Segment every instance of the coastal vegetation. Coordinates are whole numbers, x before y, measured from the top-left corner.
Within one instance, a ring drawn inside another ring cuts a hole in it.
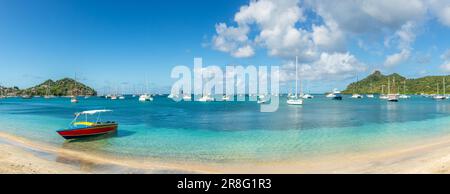
[[[82,83],[78,82],[73,79],[69,78],[66,78],[55,81],[49,79],[42,83],[32,87],[24,89],[20,89],[17,87],[8,87],[0,86],[0,90],[2,95],[8,96],[31,95],[29,96],[41,95],[39,96],[45,95],[62,96],[81,95],[85,95],[90,96],[97,95],[97,92],[92,88]]]
[[[412,94],[437,94],[437,88],[439,88],[439,93],[443,93],[443,80],[445,77],[445,83],[446,91],[450,91],[450,76],[427,76],[419,78],[407,78],[395,73],[388,75],[384,75],[379,71],[375,71],[370,75],[363,79],[352,83],[347,86],[343,93],[348,94],[354,93],[369,94],[381,94],[384,87],[384,93],[387,93],[389,84],[391,93]]]

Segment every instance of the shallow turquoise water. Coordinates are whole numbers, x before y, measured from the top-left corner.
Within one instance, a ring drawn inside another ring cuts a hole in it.
[[[283,98],[278,112],[271,113],[260,113],[258,104],[254,102],[175,102],[163,96],[155,98],[153,102],[141,103],[135,98],[114,101],[98,98],[81,99],[79,104],[71,104],[67,98],[48,99],[38,98],[27,100],[13,98],[0,100],[0,130],[34,140],[71,149],[105,153],[121,157],[138,157],[171,160],[214,161],[218,162],[260,160],[259,161],[292,159],[352,152],[359,152],[406,143],[416,140],[441,136],[450,133],[450,101],[435,101],[429,98],[415,97],[395,103],[377,99],[352,99],[345,97],[343,101],[333,101],[321,96],[306,101],[302,107],[288,106]],[[66,127],[71,120],[74,112],[85,110],[102,108],[113,109],[114,113],[104,117],[120,122],[118,136],[86,141],[65,142],[55,131],[58,129]]]

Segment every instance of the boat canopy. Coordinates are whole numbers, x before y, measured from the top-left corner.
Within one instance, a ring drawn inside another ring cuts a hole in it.
[[[112,112],[112,110],[102,109],[104,110],[92,110],[84,111],[77,114],[86,115],[92,115],[97,113]]]

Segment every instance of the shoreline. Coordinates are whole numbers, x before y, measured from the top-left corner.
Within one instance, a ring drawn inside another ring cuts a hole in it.
[[[121,159],[66,149],[39,143],[20,137],[0,132],[0,173],[36,173],[40,174],[67,173],[139,173],[154,173],[158,174],[171,173],[236,173],[240,174],[253,173],[327,173],[353,173],[357,174],[364,173],[450,173],[450,135],[437,138],[431,138],[418,142],[414,142],[414,145],[405,145],[392,148],[361,153],[346,153],[310,159],[269,162],[210,163],[177,163],[132,159]]]

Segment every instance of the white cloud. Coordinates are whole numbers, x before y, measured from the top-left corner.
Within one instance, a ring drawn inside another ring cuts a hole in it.
[[[386,59],[384,63],[385,66],[390,67],[394,66],[403,62],[410,58],[410,51],[405,49],[398,53],[393,54],[386,57]]]
[[[223,52],[226,52],[235,57],[250,57],[255,55],[255,50],[265,49],[268,55],[285,59],[291,59],[295,56],[299,57],[300,62],[304,64],[303,68],[311,70],[315,77],[325,77],[339,71],[332,69],[322,68],[328,66],[322,63],[327,58],[338,59],[347,57],[354,59],[355,63],[337,63],[331,66],[351,67],[347,64],[359,64],[358,60],[352,55],[347,52],[345,47],[348,41],[357,40],[359,45],[365,48],[372,48],[372,44],[378,44],[384,40],[384,44],[376,45],[377,53],[389,53],[384,60],[384,65],[391,67],[406,61],[411,58],[414,43],[420,27],[430,16],[438,19],[442,24],[450,26],[450,1],[446,0],[360,0],[342,0],[338,2],[330,0],[250,0],[248,4],[241,7],[234,17],[234,24],[220,23],[216,25],[216,34],[213,38],[213,48]],[[364,37],[371,37],[371,42],[365,42]]]
[[[450,61],[447,62],[442,65],[441,66],[442,69],[446,72],[450,72]]]
[[[441,56],[442,59],[448,61],[450,61],[450,49],[449,49],[445,51]]]
[[[450,27],[450,1],[446,0],[429,0],[428,2],[432,13],[434,13],[438,20],[443,24]]]
[[[348,53],[322,53],[319,59],[313,63],[307,64],[299,64],[299,77],[304,80],[340,80],[355,76],[359,72],[365,71],[367,69],[366,65],[360,62],[352,55]],[[280,74],[280,81],[289,81],[295,79],[295,64],[291,61],[287,64],[282,66]]]
[[[224,52],[229,52],[233,54],[233,56],[238,57],[242,55],[242,49],[247,50],[247,57],[253,55],[255,52],[249,52],[249,48],[253,51],[249,45],[249,41],[247,37],[247,34],[249,30],[248,26],[231,27],[233,26],[228,27],[225,23],[220,23],[216,25],[216,34],[213,38],[212,44],[214,49]],[[238,50],[241,49],[241,51]]]
[[[384,63],[385,66],[390,67],[397,65],[409,59],[411,55],[411,44],[415,41],[416,37],[416,35],[414,32],[416,27],[415,23],[410,21],[410,22],[405,23],[395,34],[394,38],[390,38],[388,42],[394,40],[392,39],[396,39],[398,43],[398,48],[400,52],[387,56]]]
[[[234,51],[230,54],[233,54],[231,55],[238,58],[249,57],[253,56],[255,54],[253,49],[250,45],[246,45],[244,46],[239,48],[235,51]]]

